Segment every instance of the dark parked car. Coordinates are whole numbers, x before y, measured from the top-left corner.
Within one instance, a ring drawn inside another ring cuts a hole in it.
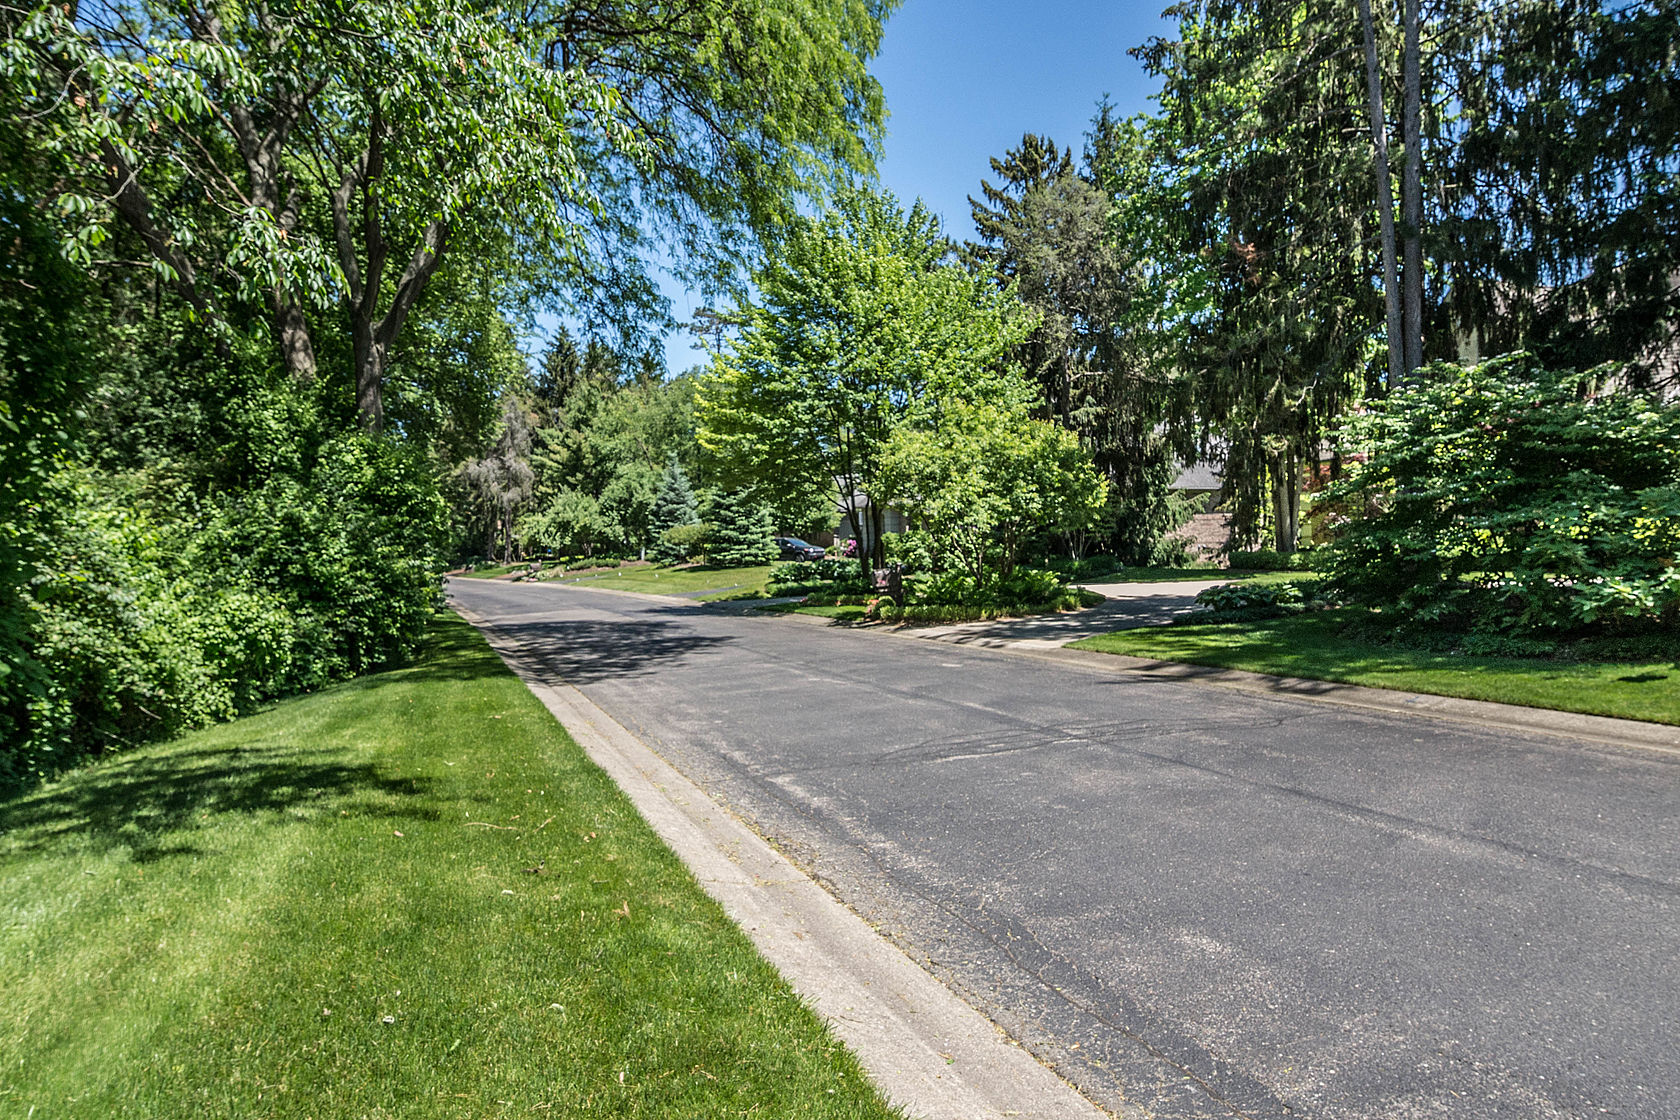
[[[823,559],[826,553],[825,549],[797,538],[783,537],[775,537],[774,542],[780,551],[780,558],[784,560],[800,560],[811,561]]]

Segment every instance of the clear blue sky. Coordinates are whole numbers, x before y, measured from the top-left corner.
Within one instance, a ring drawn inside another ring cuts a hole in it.
[[[872,68],[884,88],[889,115],[880,179],[907,205],[919,196],[940,217],[948,234],[962,241],[974,235],[966,197],[979,194],[981,178],[992,177],[988,160],[1017,145],[1025,132],[1046,134],[1078,154],[1097,102],[1106,92],[1122,117],[1151,109],[1155,84],[1126,51],[1170,27],[1158,14],[1168,0],[1035,0],[907,0],[887,23],[881,51]],[[698,361],[690,336],[678,330],[667,342],[667,361],[673,374]],[[697,302],[678,287],[666,286],[678,322],[690,319]]]

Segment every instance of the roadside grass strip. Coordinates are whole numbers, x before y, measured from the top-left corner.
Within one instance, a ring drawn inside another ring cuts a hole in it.
[[[1072,648],[1271,674],[1669,724],[1680,724],[1680,664],[1673,661],[1579,662],[1438,653],[1356,640],[1342,635],[1343,612],[1329,611],[1262,621],[1171,625],[1117,631],[1070,643]]]
[[[772,567],[768,564],[734,568],[722,568],[705,565],[690,567],[642,566],[575,578],[561,577],[551,582],[634,592],[675,595],[706,591],[718,592],[713,598],[745,597],[755,593],[763,593]]]
[[[280,704],[259,715],[103,761],[0,806],[0,1116],[95,1117],[895,1117],[845,1050],[648,828],[624,797],[464,622],[439,618],[419,663]]]
[[[454,573],[455,578],[492,579],[513,573],[527,571],[531,567],[527,561],[513,564],[484,566],[470,571]]]

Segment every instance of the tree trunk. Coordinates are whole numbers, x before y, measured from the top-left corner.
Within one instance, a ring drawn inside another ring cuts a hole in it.
[[[885,567],[884,539],[884,510],[875,502],[871,499],[870,506],[870,514],[871,528],[873,536],[870,551],[874,568],[879,569]]]
[[[357,324],[355,331],[356,391],[356,406],[364,431],[378,435],[383,429],[382,383],[384,370],[383,352],[369,337],[364,342],[364,334],[371,335],[371,331],[363,331],[364,324]]]
[[[853,491],[847,502],[847,519],[851,527],[857,553],[856,557],[860,566],[861,579],[867,584],[873,579],[871,550],[864,548],[865,538],[863,523],[855,499],[857,492]]]
[[[1402,196],[1404,231],[1404,288],[1405,372],[1409,378],[1422,364],[1423,271],[1421,245],[1422,205],[1421,178],[1421,85],[1419,48],[1420,30],[1420,0],[1404,0],[1404,54],[1403,67],[1404,101],[1403,120],[1405,159],[1402,181]]]
[[[1391,389],[1401,385],[1405,374],[1401,301],[1397,272],[1394,203],[1375,29],[1370,0],[1359,0],[1359,13],[1364,35],[1369,117],[1375,158],[1376,200],[1382,243],[1382,278],[1385,304],[1389,383]]]
[[[1292,450],[1286,449],[1277,453],[1272,462],[1272,489],[1275,547],[1279,553],[1292,553],[1298,549],[1300,459]]]
[[[276,331],[285,365],[296,381],[303,385],[312,384],[316,378],[317,367],[310,334],[302,309],[296,302],[277,291],[274,296]]]

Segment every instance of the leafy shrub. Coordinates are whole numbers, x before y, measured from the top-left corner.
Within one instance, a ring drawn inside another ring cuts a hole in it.
[[[1075,561],[1069,558],[1059,557],[1048,560],[1045,566],[1071,581],[1090,581],[1102,579],[1123,572],[1125,566],[1118,557],[1107,553],[1097,553]]]
[[[278,473],[253,490],[219,496],[200,510],[175,508],[146,493],[143,482],[125,486],[84,472],[64,472],[54,480],[52,550],[28,592],[30,673],[25,725],[0,746],[0,785],[37,779],[82,758],[233,717],[275,697],[407,658],[440,599],[437,576],[448,523],[424,461],[385,442],[356,435],[324,445],[307,479]]]
[[[772,568],[768,582],[768,590],[777,595],[865,593],[870,590],[869,585],[862,581],[857,561],[836,558],[816,561],[796,561],[779,564]]]
[[[1349,424],[1347,434],[1369,459],[1325,492],[1330,501],[1371,512],[1340,527],[1331,554],[1330,577],[1349,598],[1393,611],[1406,621],[1466,631],[1527,631],[1560,633],[1588,626],[1673,624],[1680,606],[1680,408],[1636,393],[1600,391],[1615,371],[1603,369],[1586,374],[1543,370],[1529,355],[1515,354],[1467,370],[1441,363],[1428,368],[1424,384],[1397,391]]]
[[[992,597],[998,601],[1025,604],[1052,603],[1066,590],[1065,583],[1057,573],[1048,570],[1021,568],[991,589]]]
[[[815,583],[856,578],[859,571],[857,562],[840,559],[824,559],[816,561],[794,561],[778,564],[771,569],[769,580],[773,583]]]
[[[1080,592],[1076,589],[1064,588],[1055,598],[1047,602],[1031,603],[1014,603],[998,601],[986,605],[913,602],[898,606],[884,596],[859,597],[856,601],[865,606],[865,618],[870,620],[897,622],[947,623],[1022,616],[1056,610],[1074,610],[1100,602],[1102,597]]]
[[[1272,550],[1262,549],[1250,551],[1235,551],[1229,554],[1229,565],[1232,569],[1255,571],[1314,571],[1314,555],[1308,552],[1302,551],[1282,553]]]
[[[711,526],[703,523],[694,523],[674,526],[663,531],[659,537],[656,549],[650,550],[650,555],[655,554],[661,562],[672,563],[682,562],[704,555],[711,533]]]
[[[910,530],[902,532],[886,534],[883,538],[884,549],[887,562],[899,564],[905,575],[933,572],[940,567],[938,549],[932,534],[924,530]]]
[[[1230,618],[1256,618],[1277,617],[1304,611],[1313,600],[1308,590],[1298,583],[1280,583],[1258,584],[1250,582],[1236,582],[1206,588],[1196,596],[1195,603],[1212,614]]]

